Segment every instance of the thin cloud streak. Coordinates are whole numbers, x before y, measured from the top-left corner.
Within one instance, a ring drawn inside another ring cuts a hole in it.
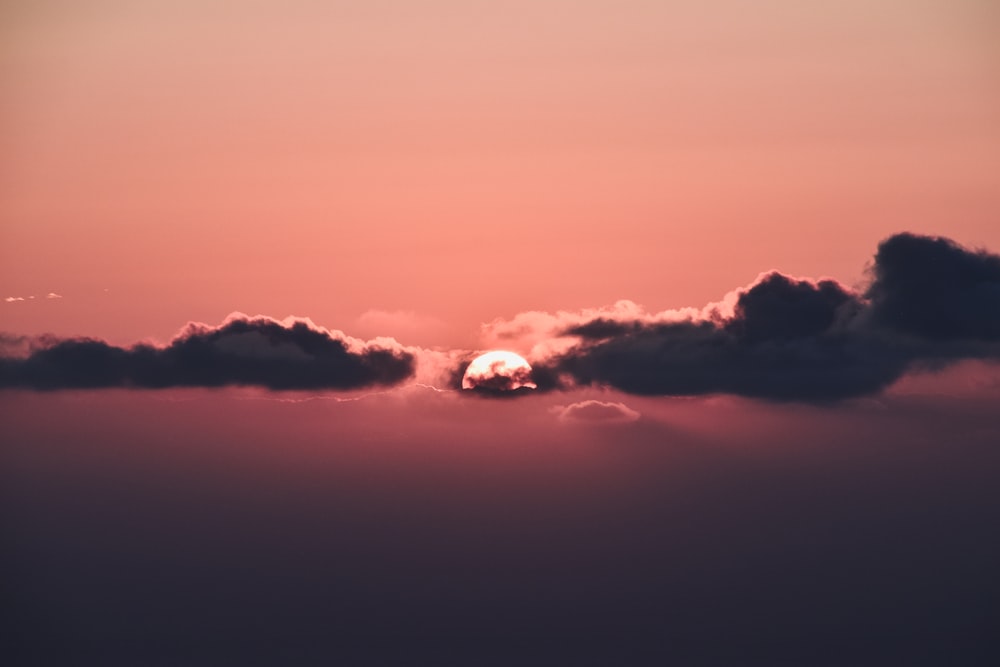
[[[617,424],[634,422],[641,417],[639,412],[620,402],[609,402],[590,399],[563,406],[555,406],[552,411],[560,421],[587,425],[602,424]]]

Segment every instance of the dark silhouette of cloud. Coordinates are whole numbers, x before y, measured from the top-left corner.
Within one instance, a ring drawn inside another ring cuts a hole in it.
[[[873,267],[874,279],[866,294],[871,301],[872,317],[876,323],[899,332],[937,341],[968,339],[1000,341],[1000,257],[983,251],[970,251],[945,238],[898,234],[880,244]]]
[[[772,271],[741,294],[735,308],[735,316],[725,324],[732,331],[742,340],[750,342],[777,341],[786,341],[822,335],[830,331],[835,324],[842,323],[859,311],[861,307],[858,297],[833,280],[822,280],[814,284],[810,281],[794,279]]]
[[[730,393],[763,398],[817,400],[843,398],[876,392],[889,384],[905,370],[908,359],[904,353],[890,353],[873,337],[842,333],[805,336],[782,340],[754,340],[710,322],[653,325],[637,332],[578,347],[553,361],[556,372],[567,373],[581,384],[606,384],[630,393],[646,395],[693,395],[715,393]]]
[[[579,344],[543,363],[552,374],[570,376],[579,384],[608,385],[630,393],[650,395],[687,395],[726,393],[769,399],[819,401],[840,399],[877,393],[914,367],[938,366],[966,358],[1000,358],[1000,256],[968,250],[947,239],[899,233],[880,244],[868,289],[860,294],[832,280],[808,281],[770,272],[739,293],[732,313],[676,322],[600,317],[568,327],[562,334],[579,338]]]
[[[638,321],[616,321],[612,319],[601,317],[567,329],[567,333],[589,339],[603,339],[637,332],[642,329],[642,323]]]
[[[935,369],[963,359],[1000,359],[1000,255],[965,248],[948,239],[902,233],[879,244],[865,289],[852,289],[830,279],[813,280],[790,277],[774,271],[761,275],[753,284],[708,307],[648,314],[632,302],[622,301],[609,308],[572,313],[524,312],[508,322],[498,320],[483,327],[497,341],[532,350],[530,375],[481,377],[468,393],[494,397],[510,397],[586,385],[608,386],[639,395],[694,395],[722,393],[777,400],[832,401],[878,393],[912,369]],[[437,364],[447,386],[459,390],[471,357],[457,350],[431,363],[432,351],[403,347],[394,341],[366,343],[300,320],[279,322],[270,318],[238,316],[217,327],[191,325],[166,347],[141,344],[121,348],[100,340],[0,337],[0,386],[45,389],[76,388],[254,385],[275,389],[342,389],[395,384],[414,375],[418,355],[424,366]],[[516,388],[531,381],[538,389]]]
[[[118,347],[99,340],[75,339],[45,342],[22,357],[0,358],[0,386],[44,389],[126,387],[159,388],[189,386],[212,387],[231,385],[252,385],[278,390],[311,389],[350,389],[376,385],[392,385],[412,376],[415,364],[414,356],[402,348],[354,341],[301,320],[281,322],[269,318],[240,316],[231,318],[218,327],[191,324],[165,348],[142,344],[126,348]]]

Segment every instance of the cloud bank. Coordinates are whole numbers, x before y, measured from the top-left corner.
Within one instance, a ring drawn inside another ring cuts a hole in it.
[[[521,351],[532,365],[530,380],[538,388],[511,390],[507,378],[484,378],[472,392],[500,398],[584,386],[608,387],[636,395],[686,396],[724,393],[764,399],[822,402],[876,394],[912,370],[936,369],[960,360],[1000,360],[1000,255],[965,248],[948,239],[904,233],[885,239],[877,249],[865,288],[856,290],[829,279],[800,279],[773,271],[706,307],[650,313],[630,301],[621,301],[608,308],[552,313],[533,311],[484,325],[483,340],[489,347]],[[253,385],[273,389],[344,389],[393,385],[409,379],[460,389],[464,372],[477,352],[403,347],[393,339],[379,338],[367,343],[304,321],[237,315],[217,327],[190,325],[165,348],[142,343],[125,349],[91,339],[60,340],[0,335],[0,386],[33,389]]]
[[[1000,359],[1000,256],[967,249],[945,238],[898,234],[880,244],[871,269],[871,285],[859,293],[831,280],[802,280],[774,272],[762,275],[754,284],[738,292],[730,315],[717,306],[683,321],[666,321],[662,316],[602,316],[570,323],[560,333],[574,344],[543,361],[547,371],[561,376],[566,384],[610,386],[628,393],[647,395],[689,395],[729,393],[758,398],[813,401],[834,400],[876,393],[912,369],[940,366],[963,359]]]
[[[42,389],[130,387],[151,388],[247,385],[277,390],[314,389],[349,389],[396,384],[412,376],[415,366],[414,355],[389,339],[380,339],[367,343],[318,327],[307,320],[274,320],[269,318],[234,315],[217,327],[191,323],[165,348],[142,343],[125,349],[94,339],[35,339],[25,356],[0,358],[0,387]],[[18,342],[16,338],[7,337],[7,343]]]

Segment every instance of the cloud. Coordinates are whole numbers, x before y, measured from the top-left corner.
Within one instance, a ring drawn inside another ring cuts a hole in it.
[[[883,241],[875,258],[870,287],[858,293],[832,280],[811,281],[769,272],[736,294],[729,315],[718,303],[683,321],[635,313],[605,313],[573,325],[558,334],[575,338],[575,344],[544,359],[530,360],[558,376],[571,378],[577,384],[610,386],[629,393],[648,395],[691,395],[723,393],[770,399],[816,401],[835,400],[878,393],[911,369],[943,366],[961,359],[1000,359],[1000,256],[966,249],[946,239],[900,234]]]
[[[191,323],[164,348],[141,343],[125,349],[94,339],[71,339],[36,343],[26,356],[0,358],[0,387],[20,387],[38,389],[120,387],[160,388],[186,386],[212,387],[230,385],[252,385],[277,390],[310,389],[351,389],[364,387],[392,385],[413,376],[415,364],[414,355],[390,339],[381,339],[365,342],[319,327],[307,320],[291,319],[282,321],[236,314],[217,327]]]
[[[566,333],[576,327],[596,322],[626,322],[642,320],[648,322],[678,322],[710,316],[710,312],[691,308],[653,313],[647,313],[640,305],[628,300],[620,300],[608,307],[550,313],[542,311],[530,311],[519,313],[509,320],[497,319],[481,326],[481,338],[485,347],[508,349],[536,358],[546,357],[569,349],[577,341]]]
[[[21,302],[28,300],[35,300],[36,298],[33,294],[27,297],[15,296],[9,296],[4,298],[4,301],[8,303]],[[43,298],[51,300],[64,298],[63,296],[54,292],[50,292]]]
[[[1000,257],[983,251],[970,251],[945,238],[898,234],[880,244],[873,267],[874,279],[866,294],[871,301],[871,317],[878,324],[899,332],[937,341],[968,340],[1000,341]]]
[[[627,423],[640,419],[640,413],[619,402],[605,402],[594,400],[586,400],[565,406],[556,406],[552,411],[563,421],[591,424],[604,423],[608,424]]]
[[[651,313],[624,299],[607,308],[549,313],[533,311],[483,325],[484,347],[520,351],[532,366],[529,382],[536,384],[538,393],[594,385],[639,395],[691,395],[728,394],[776,400],[824,402],[877,394],[911,371],[938,370],[959,360],[1000,360],[1000,256],[963,247],[949,239],[901,233],[884,240],[877,249],[866,288],[852,289],[830,279],[802,279],[771,271],[706,307]],[[0,346],[0,386],[44,389],[123,386],[146,387],[253,385],[276,389],[345,389],[396,384],[406,379],[456,390],[475,352],[407,347],[388,337],[365,342],[305,321],[236,315],[217,327],[190,325],[166,347],[142,344],[126,348],[91,339],[5,339]],[[427,334],[441,323],[409,313],[370,311],[360,318],[372,334],[381,326]],[[511,392],[503,378],[483,383],[472,392],[494,397],[537,393],[533,390]]]

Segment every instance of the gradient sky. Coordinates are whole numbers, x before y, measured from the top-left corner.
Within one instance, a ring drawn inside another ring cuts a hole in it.
[[[2,304],[0,323],[10,332],[96,335],[122,342],[148,337],[167,339],[188,320],[218,322],[232,311],[302,317],[363,335],[389,334],[423,345],[476,346],[478,324],[525,310],[579,309],[631,299],[653,310],[704,305],[769,269],[856,283],[876,241],[900,230],[947,235],[966,245],[1000,248],[1000,57],[997,9],[987,2],[501,2],[245,2],[64,2],[4,3],[0,79],[5,100],[0,116],[0,297],[61,294],[60,302]]]
[[[1000,665],[996,634],[1000,437],[1000,14],[991,0],[702,1],[254,0],[41,0],[0,3],[0,582],[0,613],[12,635],[0,639],[0,663],[16,665],[561,665]],[[530,356],[538,389],[509,400],[457,388],[474,351],[502,347]]]

